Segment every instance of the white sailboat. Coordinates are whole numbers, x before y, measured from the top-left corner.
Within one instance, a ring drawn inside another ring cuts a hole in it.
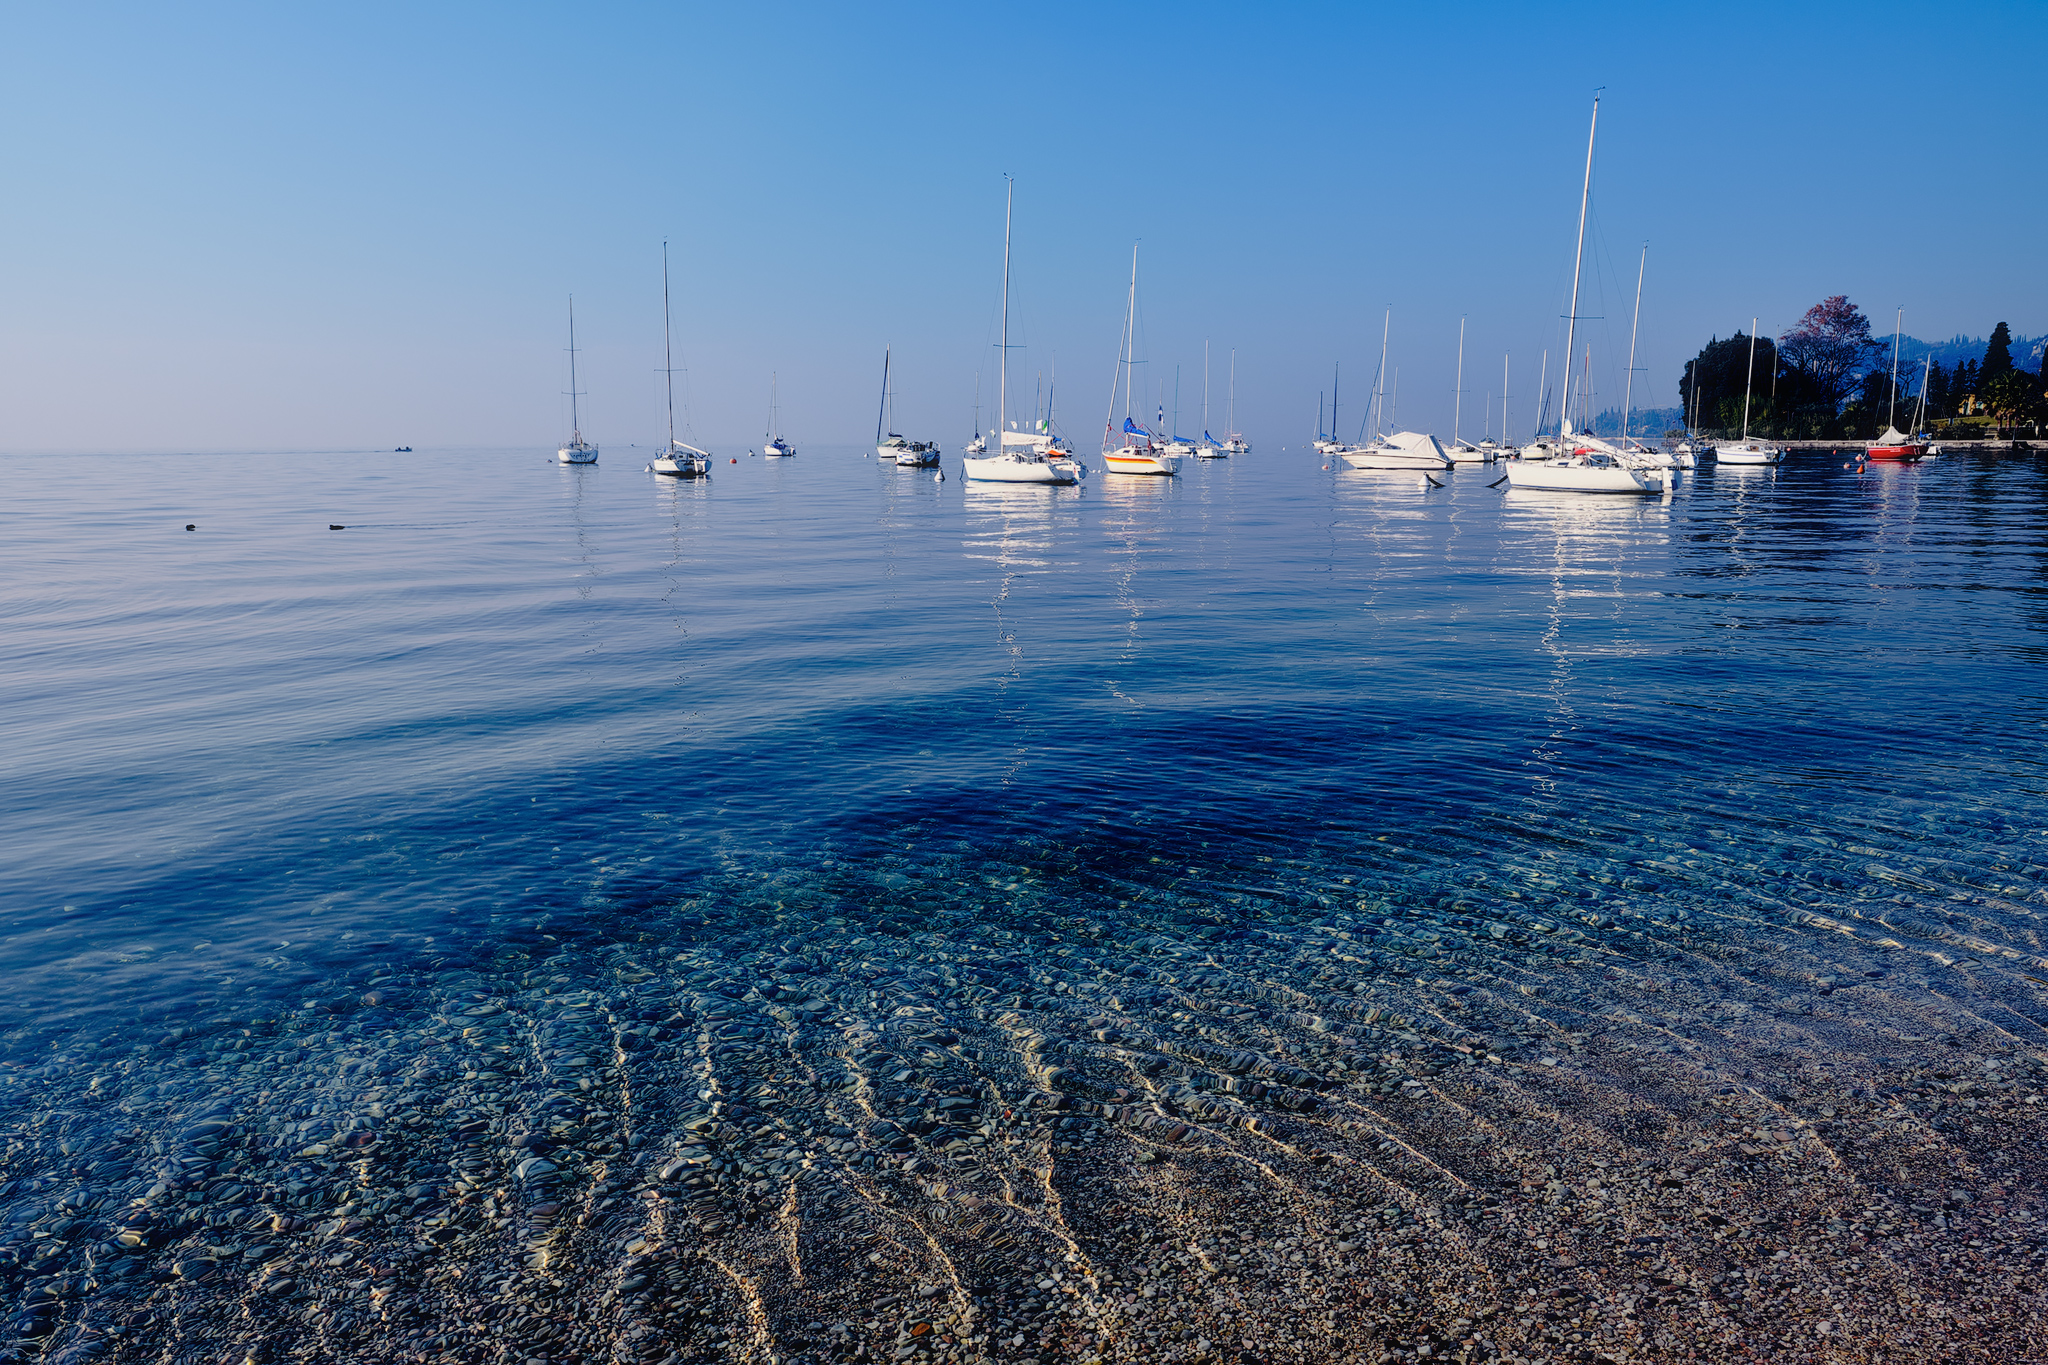
[[[1383,323],[1383,347],[1368,419],[1374,433],[1371,440],[1360,446],[1339,445],[1333,450],[1350,468],[1366,470],[1416,470],[1439,472],[1451,469],[1453,464],[1436,437],[1406,430],[1385,436],[1381,429],[1385,408],[1384,386],[1391,313],[1390,308]]]
[[[1226,420],[1226,435],[1219,448],[1226,454],[1248,454],[1252,448],[1238,430],[1235,421],[1234,401],[1235,397],[1235,349],[1231,353]]]
[[[988,442],[981,430],[979,423],[980,404],[979,399],[979,373],[977,370],[975,379],[974,426],[974,436],[964,449],[964,454],[973,456],[984,455],[988,448]]]
[[[877,457],[903,467],[936,467],[941,461],[941,452],[938,443],[913,441],[892,431],[884,435],[885,422],[893,427],[893,394],[889,388],[892,349],[885,347],[885,363],[877,426],[876,449]]]
[[[599,453],[598,447],[584,439],[580,430],[580,418],[577,402],[578,396],[575,358],[576,354],[573,313],[573,295],[569,301],[569,352],[571,376],[572,420],[572,437],[558,449],[558,461],[565,464],[593,464],[597,462]]]
[[[1571,419],[1571,367],[1567,360],[1557,442],[1553,443],[1539,439],[1521,452],[1520,457],[1506,462],[1510,488],[1550,491],[1635,494],[1664,492],[1667,477],[1662,470],[1646,467],[1625,452],[1574,431]],[[1599,98],[1595,93],[1582,194],[1565,356],[1571,356],[1574,345]]]
[[[1716,445],[1716,462],[1731,465],[1766,465],[1780,463],[1784,457],[1783,449],[1767,441],[1751,439],[1748,434],[1753,388],[1757,319],[1752,318],[1748,369],[1746,378],[1744,415],[1742,437],[1737,443]]]
[[[1014,194],[1014,181],[1006,179],[1006,196],[997,423],[998,449],[994,455],[971,454],[963,460],[964,476],[972,481],[1053,485],[1075,485],[1087,472],[1054,435],[1050,407],[1041,431],[1020,432],[1012,429],[1007,419],[1007,374],[1009,281]]]
[[[1204,347],[1202,420],[1202,435],[1194,453],[1198,459],[1214,459],[1227,457],[1227,453],[1208,431],[1209,409],[1209,341],[1205,338]]]
[[[1453,439],[1445,453],[1451,461],[1461,463],[1485,463],[1494,459],[1494,451],[1490,441],[1482,445],[1476,445],[1462,440],[1460,435],[1462,404],[1462,375],[1466,320],[1461,316],[1454,398],[1454,416]]]
[[[1106,469],[1118,473],[1172,477],[1178,473],[1179,459],[1166,451],[1154,435],[1134,422],[1130,414],[1133,387],[1129,371],[1132,361],[1130,354],[1133,336],[1137,271],[1137,247],[1134,243],[1126,319],[1120,341],[1116,377],[1113,382],[1109,413],[1106,417],[1102,453]],[[1124,395],[1124,420],[1121,434],[1114,430],[1117,388],[1120,382]]]
[[[650,466],[655,474],[676,477],[706,477],[709,473],[709,453],[678,440],[675,435],[674,418],[672,340],[670,317],[667,245],[663,243],[664,348],[664,373],[667,386],[668,442]]]
[[[792,457],[797,453],[795,447],[780,435],[778,394],[779,375],[771,371],[771,418],[762,453],[765,457]]]

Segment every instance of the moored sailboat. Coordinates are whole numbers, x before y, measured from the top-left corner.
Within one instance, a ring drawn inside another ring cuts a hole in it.
[[[1928,452],[1927,442],[1917,439],[1920,418],[1916,413],[1915,425],[1916,435],[1911,436],[1897,429],[1895,423],[1896,396],[1899,348],[1902,331],[1903,308],[1897,314],[1891,370],[1891,389],[1886,431],[1864,450],[1866,459],[1875,460],[1913,462],[1924,458]],[[1924,412],[1928,372],[1924,372],[1920,395],[1920,408]],[[1931,372],[1931,352],[1927,362]]]
[[[1567,362],[1557,437],[1554,442],[1539,438],[1506,464],[1509,487],[1519,490],[1635,494],[1663,492],[1667,482],[1663,470],[1639,467],[1627,453],[1574,432],[1571,416],[1571,367]],[[1573,354],[1599,100],[1596,92],[1590,127],[1574,266],[1571,304],[1567,317],[1566,356]]]
[[[571,377],[572,421],[572,437],[558,449],[558,461],[565,464],[593,464],[597,462],[599,451],[596,445],[585,440],[580,430],[580,415],[577,403],[579,397],[576,373],[576,355],[573,308],[573,295],[569,301],[569,353]]]
[[[878,457],[902,467],[936,467],[941,461],[941,451],[938,442],[913,441],[892,431],[884,435],[885,423],[893,427],[893,394],[889,388],[892,352],[885,346],[885,363],[877,424],[876,451]]]
[[[664,355],[664,372],[667,388],[668,440],[661,454],[656,456],[650,467],[655,474],[676,477],[706,477],[709,473],[709,453],[676,439],[675,433],[673,387],[672,330],[670,320],[667,244],[663,243]]]
[[[769,428],[764,440],[763,457],[792,457],[797,453],[795,447],[780,434],[778,393],[779,375],[771,371],[771,411]]]
[[[1006,199],[999,358],[999,385],[997,419],[998,449],[994,455],[971,454],[963,460],[963,475],[972,481],[1074,486],[1086,473],[1053,433],[1050,402],[1043,430],[1028,432],[1012,431],[1007,420],[1007,374],[1009,286],[1014,193],[1014,180],[1006,180]],[[985,449],[978,429],[975,446]]]
[[[1137,247],[1134,243],[1126,319],[1120,340],[1118,363],[1110,400],[1110,411],[1105,420],[1102,455],[1106,469],[1112,472],[1140,475],[1173,476],[1178,473],[1179,458],[1164,447],[1155,435],[1133,421],[1130,415],[1132,387],[1129,371],[1135,312],[1135,297],[1137,273]],[[1122,433],[1114,430],[1117,385],[1122,385],[1125,407]]]
[[[1715,450],[1717,463],[1730,465],[1766,465],[1780,463],[1785,455],[1783,449],[1769,442],[1749,437],[1749,430],[1753,386],[1757,320],[1753,317],[1751,330],[1749,360],[1747,369],[1743,426],[1740,440],[1731,444],[1717,444]]]

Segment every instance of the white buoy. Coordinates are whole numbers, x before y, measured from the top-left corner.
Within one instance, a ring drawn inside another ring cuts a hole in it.
[[[934,477],[935,481],[942,482],[945,480],[945,476],[942,469],[935,471]]]

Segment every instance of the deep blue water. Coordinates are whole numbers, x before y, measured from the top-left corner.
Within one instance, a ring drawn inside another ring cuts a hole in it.
[[[14,459],[4,535],[7,601],[2,998],[43,1021],[218,991],[282,993],[361,957],[466,942],[514,923],[603,938],[708,876],[755,859],[807,861],[1045,840],[1104,870],[1152,857],[1225,866],[1275,854],[1344,862],[1382,838],[1428,848],[1429,867],[1499,870],[1558,849],[1555,821],[1573,822],[1571,856],[1628,860],[1659,837],[1742,848],[1791,832],[2012,875],[2044,859],[2042,742],[2048,503],[2034,463],[1957,458],[1857,475],[1816,454],[1771,471],[1702,469],[1661,500],[1513,495],[1473,468],[1428,491],[1413,475],[1325,472],[1304,452],[1196,464],[1176,481],[1097,475],[1079,490],[1003,490],[882,467],[846,449],[723,465],[704,483],[659,481],[616,449],[597,468],[565,469],[529,452]]]

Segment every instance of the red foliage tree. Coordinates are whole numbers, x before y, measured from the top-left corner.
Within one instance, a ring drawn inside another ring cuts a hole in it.
[[[1806,375],[1815,397],[1833,406],[1836,410],[1878,345],[1871,335],[1869,320],[1844,296],[1830,296],[1808,310],[1798,325],[1781,336],[1779,353],[1786,362]]]

